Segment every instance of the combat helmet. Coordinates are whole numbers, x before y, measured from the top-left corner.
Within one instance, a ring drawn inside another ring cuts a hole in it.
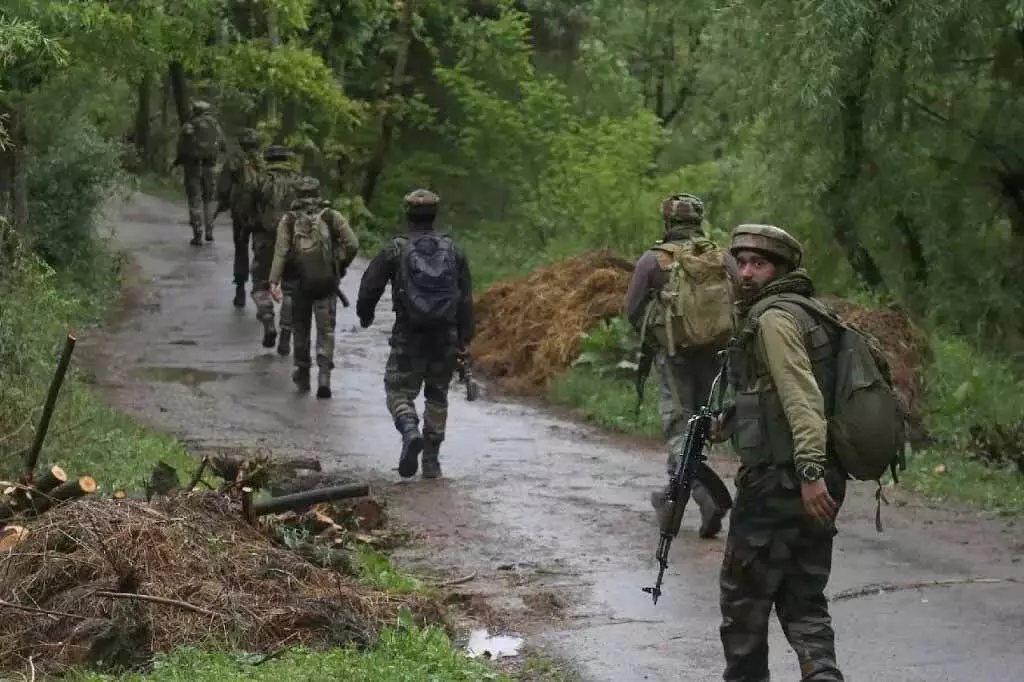
[[[430,190],[422,189],[417,189],[404,196],[404,203],[406,216],[411,222],[420,223],[429,223],[433,221],[437,214],[440,200],[439,196]]]
[[[190,106],[193,115],[198,115],[207,112],[212,107],[207,101],[199,99],[191,99]]]
[[[258,149],[261,144],[261,139],[257,130],[250,128],[243,129],[238,138],[239,144],[242,149],[248,151],[252,151]]]
[[[802,260],[803,249],[799,241],[783,229],[772,225],[756,224],[745,224],[737,226],[733,231],[730,251],[734,256],[741,250],[754,250],[765,254],[774,260],[780,259],[795,269],[799,267]]]
[[[704,215],[704,203],[700,198],[690,194],[682,193],[672,195],[664,200],[661,205],[661,213],[665,223],[701,223]]]
[[[319,180],[312,176],[302,176],[296,185],[296,196],[301,199],[314,198],[319,198],[320,194],[321,184]]]

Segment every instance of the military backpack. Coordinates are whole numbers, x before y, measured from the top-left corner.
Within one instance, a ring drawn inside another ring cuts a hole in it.
[[[294,265],[300,291],[314,299],[334,294],[338,283],[337,268],[330,230],[323,217],[328,208],[316,212],[296,211],[292,228],[291,261]]]
[[[190,153],[199,159],[207,160],[216,158],[220,147],[220,132],[216,121],[209,115],[203,114],[190,121],[191,130],[188,135],[188,146]]]
[[[413,328],[426,330],[448,327],[456,324],[462,294],[459,284],[459,267],[454,242],[450,237],[433,231],[414,233],[400,240],[399,279],[398,298],[407,323]]]
[[[676,350],[725,344],[733,331],[732,285],[725,267],[725,254],[715,243],[702,235],[680,242],[657,243],[653,248],[657,253],[659,265],[667,276],[666,285],[649,301],[640,335],[645,336],[649,327],[661,345],[673,356]]]

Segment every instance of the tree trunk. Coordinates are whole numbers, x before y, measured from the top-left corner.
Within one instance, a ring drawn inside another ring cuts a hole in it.
[[[366,497],[369,493],[369,486],[365,484],[350,484],[346,485],[315,489],[272,498],[252,503],[251,512],[253,516],[257,516],[301,509],[323,502],[358,497]]]
[[[13,108],[9,127],[12,144],[12,171],[11,186],[12,204],[11,208],[12,224],[16,232],[24,233],[27,229],[29,224],[29,200],[27,171],[29,139],[23,105]]]
[[[396,106],[399,93],[404,79],[411,40],[411,22],[416,9],[416,0],[404,0],[404,7],[398,22],[397,30],[399,44],[393,71],[389,94],[386,102],[379,136],[366,168],[361,194],[365,205],[370,205],[386,160],[397,126]]]
[[[138,86],[137,95],[138,99],[135,123],[135,145],[142,168],[149,170],[154,170],[151,124],[152,106],[152,94],[154,77],[152,71],[147,71],[143,76]]]
[[[895,225],[900,234],[912,266],[906,273],[907,281],[917,288],[927,287],[929,277],[928,266],[920,236],[920,232],[917,226],[910,218],[904,210],[898,210],[895,219]]]
[[[181,62],[177,60],[172,60],[169,65],[169,77],[179,122],[181,126],[190,119],[189,97],[188,84],[184,68]]]
[[[278,20],[276,9],[268,4],[265,17],[267,26],[268,36],[272,51],[277,50],[280,45],[280,36]],[[279,110],[279,104],[275,94],[272,91],[268,99],[268,116],[270,120],[276,122]],[[275,137],[274,142],[278,144],[283,143],[284,135],[283,127],[278,127]]]

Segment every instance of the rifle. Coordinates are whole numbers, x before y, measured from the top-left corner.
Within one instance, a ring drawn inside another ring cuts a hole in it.
[[[337,287],[335,292],[344,307],[346,308],[350,307],[350,301],[344,293],[340,287]]]
[[[467,394],[467,401],[475,401],[479,395],[479,388],[473,378],[473,374],[467,351],[463,351],[459,353],[457,363],[457,370],[459,381],[465,385]]]
[[[668,554],[673,539],[678,535],[685,507],[690,498],[692,485],[699,467],[706,465],[707,456],[704,451],[716,413],[710,406],[719,392],[726,368],[724,362],[712,385],[708,398],[698,411],[690,417],[687,423],[687,431],[682,454],[677,459],[675,468],[671,475],[665,503],[665,510],[661,515],[660,536],[656,557],[660,566],[655,585],[651,587],[643,587],[643,592],[651,594],[655,605],[662,593],[661,588],[665,571],[668,565]]]

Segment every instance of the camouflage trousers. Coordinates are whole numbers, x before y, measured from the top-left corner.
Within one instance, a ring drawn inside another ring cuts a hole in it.
[[[216,208],[215,197],[214,166],[214,160],[186,160],[183,164],[184,185],[188,207],[190,224],[194,235],[200,234],[204,227],[208,230],[212,230],[212,219]]]
[[[311,334],[314,321],[316,328],[316,358],[319,371],[331,371],[334,367],[334,354],[337,299],[334,295],[314,299],[297,291],[292,294],[293,333],[294,353],[294,365],[299,368],[311,368]],[[282,313],[282,329],[284,325]]]
[[[275,317],[274,303],[270,293],[269,278],[273,260],[275,245],[275,235],[260,230],[252,232],[252,262],[251,267],[252,283],[252,297],[256,307],[256,317],[261,321],[273,324]]]
[[[671,475],[684,449],[688,420],[707,400],[718,369],[714,350],[677,351],[672,357],[664,350],[659,350],[655,356],[655,365],[659,378],[659,411],[668,450],[666,464],[667,471]],[[708,467],[703,467],[701,479],[694,479],[692,493],[699,498],[707,491],[722,507],[728,508],[726,501],[729,497],[728,489],[718,476]],[[669,383],[674,382],[675,396]]]
[[[250,266],[249,244],[252,233],[251,226],[236,217],[232,216],[232,226],[234,253],[233,268],[233,280],[235,285],[243,285],[248,281]]]
[[[796,474],[772,467],[760,471],[742,470],[737,478],[737,501],[731,515],[729,534],[720,575],[720,606],[723,620],[720,629],[726,664],[723,680],[734,682],[759,682],[770,680],[768,664],[768,633],[770,613],[773,607],[784,634],[798,657],[802,680],[809,682],[840,682],[844,679],[837,665],[833,632],[825,591],[830,575],[835,527],[818,522],[803,511]],[[827,482],[836,502],[842,502],[845,485],[834,476]]]
[[[414,402],[422,389],[424,397],[423,424],[423,434],[439,441],[444,439],[448,413],[448,391],[456,366],[458,349],[455,343],[393,343],[387,363],[384,378],[387,408],[397,426],[400,420],[410,416],[418,422],[419,420]]]
[[[282,300],[280,305],[279,314],[279,327],[282,332],[287,331],[291,332],[294,327],[294,301],[296,293],[296,284],[293,280],[283,279],[281,283]],[[332,323],[332,331],[334,326]]]

